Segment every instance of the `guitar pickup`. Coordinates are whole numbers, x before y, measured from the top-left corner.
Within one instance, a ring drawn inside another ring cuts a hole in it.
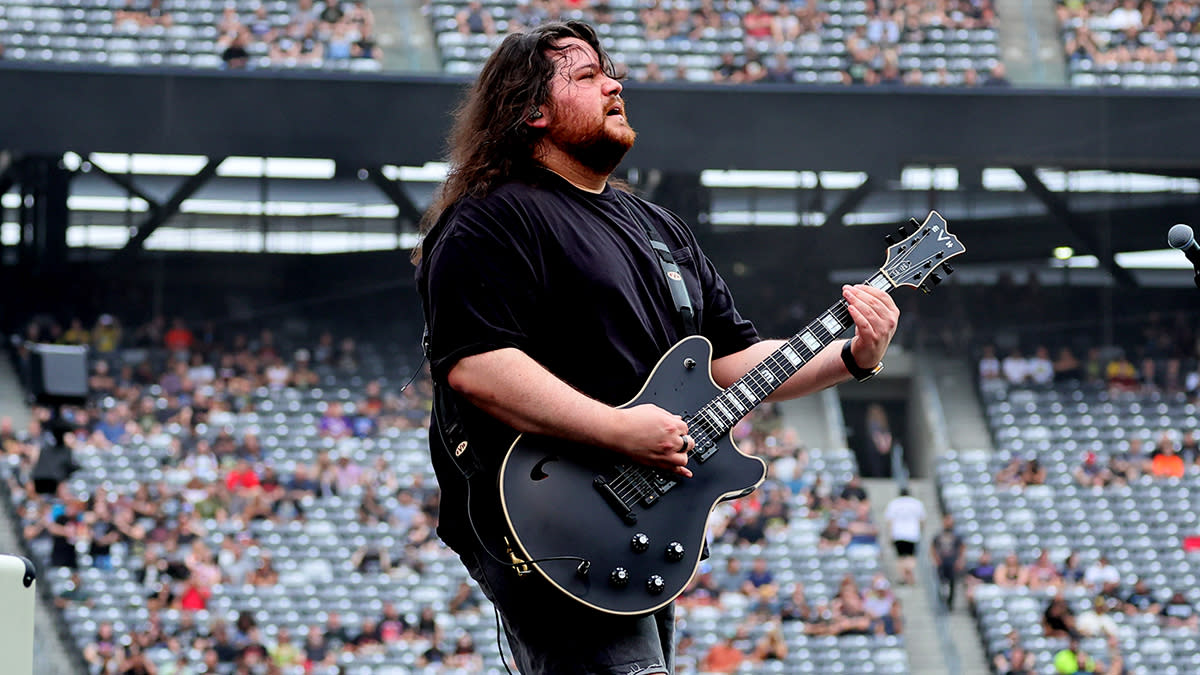
[[[698,447],[694,456],[699,462],[703,463],[713,455],[720,448],[717,444],[711,441],[707,441],[704,445]]]
[[[631,507],[624,502],[609,485],[607,480],[602,476],[595,476],[593,480],[593,485],[605,500],[627,524],[634,524],[637,520],[637,516],[632,511]]]
[[[665,494],[679,482],[659,474],[654,477],[653,486],[660,495]]]

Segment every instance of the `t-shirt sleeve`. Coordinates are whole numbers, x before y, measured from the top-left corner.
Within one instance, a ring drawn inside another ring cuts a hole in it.
[[[443,377],[460,359],[504,348],[528,349],[530,323],[536,315],[536,268],[529,250],[527,234],[515,219],[493,209],[486,211],[474,202],[466,202],[452,217],[426,260],[429,290],[427,317],[429,323],[431,368],[435,377]]]
[[[714,344],[714,359],[738,352],[761,340],[753,324],[739,313],[734,303],[732,293],[710,259],[696,248],[694,255],[695,263],[704,293],[704,310],[700,332]]]

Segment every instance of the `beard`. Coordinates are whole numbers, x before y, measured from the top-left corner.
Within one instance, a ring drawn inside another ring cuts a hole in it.
[[[549,140],[589,170],[605,175],[611,174],[621,162],[624,156],[634,144],[636,133],[628,124],[618,129],[608,128],[609,116],[603,116],[598,126],[575,118],[567,118],[563,124],[550,130]]]

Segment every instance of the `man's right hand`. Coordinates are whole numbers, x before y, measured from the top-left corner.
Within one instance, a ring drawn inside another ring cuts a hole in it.
[[[695,441],[688,433],[688,427],[681,417],[652,404],[643,404],[629,408],[618,409],[616,433],[613,444],[614,448],[643,464],[668,471],[689,479],[693,474],[686,467],[689,452],[695,447]]]

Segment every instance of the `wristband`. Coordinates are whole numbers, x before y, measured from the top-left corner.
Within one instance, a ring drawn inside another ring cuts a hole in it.
[[[856,362],[851,350],[852,340],[848,340],[844,343],[841,353],[842,359],[850,375],[859,382],[864,382],[868,380],[878,373],[883,367],[883,362],[881,361],[872,368],[868,369],[863,368]]]

